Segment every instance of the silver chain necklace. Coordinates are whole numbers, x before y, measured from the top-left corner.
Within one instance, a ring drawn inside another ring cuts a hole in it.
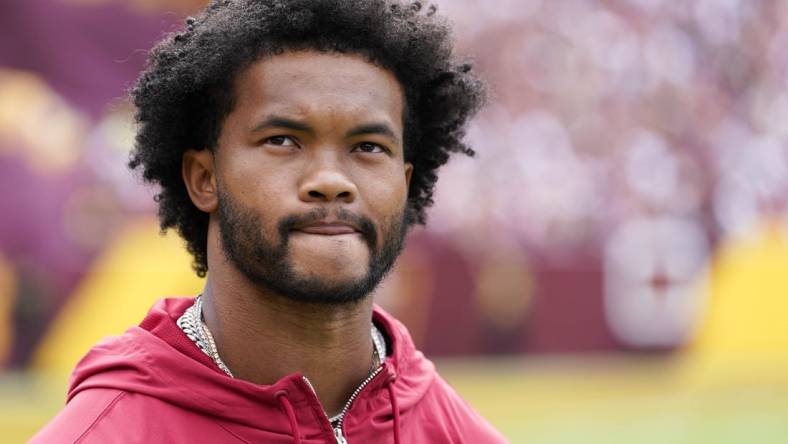
[[[220,357],[214,338],[203,319],[202,306],[202,296],[200,295],[195,298],[194,304],[187,309],[177,320],[177,324],[182,331],[196,344],[201,351],[211,358],[222,371],[230,377],[235,378],[232,372]],[[371,333],[373,344],[373,364],[370,370],[370,374],[374,372],[382,363],[383,357],[385,357],[387,352],[384,338],[382,334],[374,324],[371,324]]]
[[[192,306],[187,309],[181,317],[177,320],[177,324],[192,341],[197,345],[200,350],[211,358],[224,373],[233,378],[235,377],[228,366],[224,363],[219,354],[213,337],[203,319],[202,314],[202,296],[197,296]]]

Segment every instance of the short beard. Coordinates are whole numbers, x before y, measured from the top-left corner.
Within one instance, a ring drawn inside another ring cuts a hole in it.
[[[405,209],[386,223],[379,243],[376,227],[368,218],[341,209],[336,216],[342,221],[350,222],[359,228],[370,252],[367,274],[361,278],[342,282],[329,282],[313,276],[303,276],[294,271],[288,252],[290,233],[295,226],[323,219],[328,215],[328,211],[320,208],[303,215],[288,216],[277,223],[278,241],[272,241],[263,235],[264,226],[259,216],[220,191],[218,211],[220,233],[224,255],[249,281],[261,287],[271,290],[281,296],[297,302],[330,305],[346,304],[361,301],[370,295],[390,270],[402,250],[407,232],[409,212]]]

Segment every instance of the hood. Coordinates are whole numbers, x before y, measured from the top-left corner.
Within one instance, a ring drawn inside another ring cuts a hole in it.
[[[301,424],[301,429],[316,427],[326,431],[332,430],[326,417],[318,425],[310,407],[320,407],[317,398],[298,373],[286,376],[272,385],[259,385],[226,376],[176,325],[176,321],[193,302],[192,298],[173,298],[160,301],[154,305],[141,324],[128,330],[121,336],[106,339],[93,348],[77,365],[70,379],[68,395],[69,401],[79,392],[93,388],[109,388],[147,395],[180,407],[216,418],[279,433],[290,433]],[[433,364],[417,351],[404,326],[376,305],[372,319],[389,339],[389,355],[384,362],[383,369],[367,386],[357,398],[347,415],[345,424],[370,424],[376,428],[394,427],[400,416],[406,415],[423,397],[436,377]],[[283,407],[282,394],[286,394],[288,406]],[[271,421],[272,415],[277,415],[283,420]],[[384,396],[387,402],[374,399]]]

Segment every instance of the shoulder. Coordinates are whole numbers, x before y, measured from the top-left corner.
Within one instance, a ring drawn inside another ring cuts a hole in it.
[[[60,443],[76,443],[83,442],[86,436],[112,411],[114,407],[127,393],[120,390],[101,389],[85,391],[76,396],[42,429],[33,437],[29,444]]]
[[[506,443],[507,441],[492,425],[471,407],[441,376],[436,373],[430,387],[421,403],[421,408],[431,409],[430,416],[441,422],[448,433],[456,437],[457,442]]]
[[[194,442],[194,431],[199,431],[200,436],[227,441],[227,432],[214,421],[195,412],[181,408],[150,396],[114,389],[101,389],[97,388],[80,392],[42,429],[33,438],[28,444],[114,444]]]

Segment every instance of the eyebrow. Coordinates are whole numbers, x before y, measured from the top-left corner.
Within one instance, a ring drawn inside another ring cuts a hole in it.
[[[257,124],[253,130],[255,132],[270,128],[285,128],[297,131],[308,132],[312,133],[315,131],[308,125],[299,121],[287,118],[276,116],[272,116]]]
[[[311,126],[301,121],[279,116],[270,116],[254,127],[253,132],[258,132],[270,128],[284,128],[292,130],[310,133],[316,132]],[[394,130],[386,123],[379,122],[375,123],[362,124],[348,131],[344,136],[348,138],[365,135],[371,135],[375,134],[387,137],[399,144],[399,139]]]
[[[390,127],[390,126],[384,123],[373,123],[361,125],[347,132],[345,136],[348,138],[363,135],[370,135],[375,134],[387,137],[398,143],[399,143],[399,138],[394,131]]]

